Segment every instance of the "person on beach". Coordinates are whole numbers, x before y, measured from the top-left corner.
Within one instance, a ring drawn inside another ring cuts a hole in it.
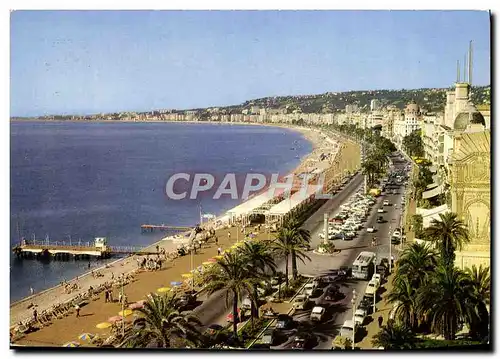
[[[232,233],[228,232],[228,240],[232,239],[231,238],[231,234]],[[216,236],[216,238],[217,238],[217,237]]]
[[[219,247],[217,250],[219,256],[220,254],[221,256],[222,251],[223,250]]]
[[[30,288],[30,294],[31,296],[34,295],[34,290],[31,286]]]
[[[218,238],[219,237],[215,236],[215,244],[218,245]]]
[[[383,321],[383,317],[381,316],[378,317],[378,321],[379,329],[382,325]]]
[[[109,291],[106,290],[105,293],[105,303],[108,303],[109,301]]]
[[[158,254],[159,252],[159,245],[156,245],[156,250]]]
[[[75,305],[76,314],[76,318],[79,318],[80,316],[80,307],[77,303],[77,305]]]
[[[89,261],[88,265],[88,269],[92,268],[91,267],[91,263]]]
[[[114,274],[112,271],[111,276],[111,280],[114,280]]]
[[[35,322],[37,321],[38,317],[38,313],[36,308],[34,308],[33,313],[33,318]]]

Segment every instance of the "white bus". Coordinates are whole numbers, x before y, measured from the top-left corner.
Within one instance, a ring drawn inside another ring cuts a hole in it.
[[[358,279],[362,279],[367,280],[371,278],[373,274],[374,270],[374,261],[376,257],[376,254],[372,252],[361,252],[357,257],[353,263],[352,270],[352,277]]]

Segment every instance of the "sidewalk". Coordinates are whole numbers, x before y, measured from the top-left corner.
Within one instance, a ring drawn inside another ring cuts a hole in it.
[[[383,297],[376,304],[376,312],[371,315],[373,320],[367,325],[365,327],[367,334],[362,341],[355,344],[362,349],[378,349],[374,348],[371,342],[374,335],[378,333],[380,330],[378,323],[378,317],[381,316],[383,317],[382,325],[386,325],[392,308],[392,304],[387,301],[387,297],[392,289],[392,281],[394,277],[395,270],[393,267],[393,271],[389,277],[387,277],[387,282],[382,286],[385,290],[381,297]]]

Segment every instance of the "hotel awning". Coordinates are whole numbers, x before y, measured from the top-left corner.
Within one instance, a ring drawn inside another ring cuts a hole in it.
[[[422,194],[422,198],[425,199],[431,198],[436,196],[442,193],[443,191],[443,185],[440,185],[428,191],[423,192]]]

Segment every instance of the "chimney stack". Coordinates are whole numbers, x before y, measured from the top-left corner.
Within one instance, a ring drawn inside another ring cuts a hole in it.
[[[457,75],[456,82],[459,83],[460,81],[460,64],[458,59],[457,62]]]

